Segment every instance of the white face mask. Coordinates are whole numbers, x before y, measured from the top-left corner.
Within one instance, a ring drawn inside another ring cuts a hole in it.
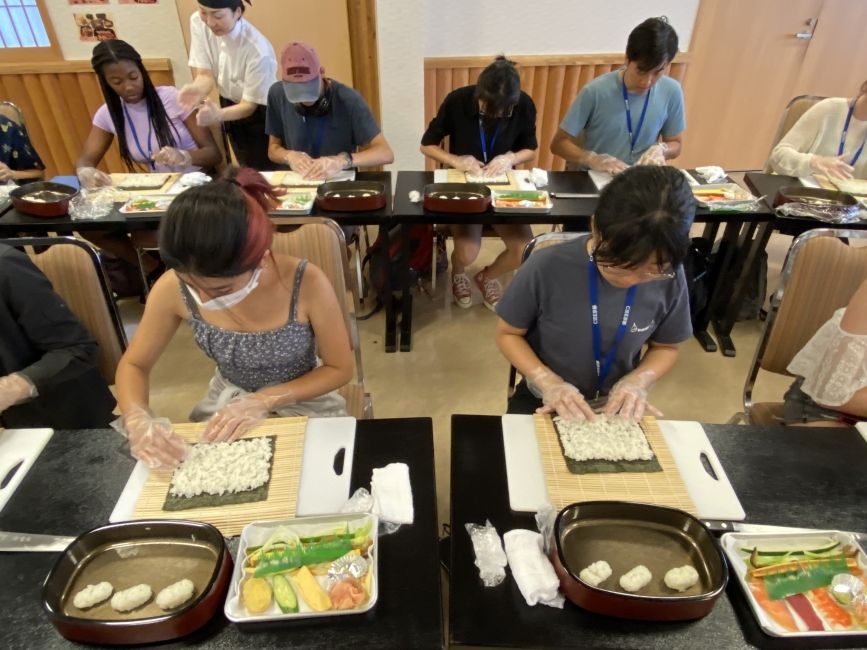
[[[224,310],[236,305],[245,299],[258,285],[258,280],[261,273],[261,268],[257,268],[246,285],[237,291],[205,301],[202,301],[199,295],[198,290],[188,285],[189,292],[195,303],[201,308],[207,310]]]

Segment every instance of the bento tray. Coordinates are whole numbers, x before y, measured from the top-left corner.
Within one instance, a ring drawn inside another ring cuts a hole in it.
[[[279,203],[274,212],[278,214],[301,215],[307,215],[311,213],[316,197],[315,193],[312,189],[308,192],[289,192],[280,196],[278,199]]]
[[[328,211],[346,212],[375,211],[385,207],[387,200],[386,189],[384,183],[375,181],[331,181],[321,184],[316,190],[316,200],[319,208]]]
[[[435,212],[471,214],[483,213],[487,211],[491,204],[491,191],[488,185],[467,183],[434,183],[425,185],[423,195],[423,207],[427,210]]]
[[[847,647],[860,647],[867,643],[867,630],[834,630],[816,631],[804,630],[796,632],[787,631],[775,622],[771,617],[759,604],[750,590],[745,577],[747,566],[739,551],[740,546],[787,542],[792,545],[810,545],[828,538],[857,548],[859,552],[857,557],[862,570],[867,574],[867,557],[863,548],[851,534],[840,531],[826,531],[819,530],[810,533],[725,533],[720,540],[720,544],[734,575],[762,631],[770,636],[789,639],[808,638],[829,638],[846,639]],[[818,616],[822,618],[821,612],[814,608]],[[796,617],[796,622],[800,622],[800,618]]]
[[[531,214],[543,214],[551,212],[554,205],[548,192],[539,190],[532,191],[510,190],[492,190],[492,202],[494,213]],[[508,197],[513,197],[519,200],[519,204],[515,205],[510,204],[506,206],[502,201]]]
[[[119,211],[124,214],[137,214],[160,213],[165,213],[176,195],[147,195],[145,196],[132,196],[120,207]]]
[[[741,204],[746,201],[751,201],[756,198],[748,191],[735,183],[714,183],[694,186],[690,188],[699,204],[708,207],[712,205],[717,206],[724,206]],[[724,198],[712,198],[702,196],[706,192],[719,192],[728,195]]]
[[[375,606],[378,599],[379,580],[378,575],[378,517],[374,515],[345,513],[274,521],[256,521],[246,525],[241,534],[235,568],[230,584],[224,607],[225,616],[232,622],[240,624],[324,618],[336,616],[363,614]],[[349,522],[360,526],[370,521],[371,529],[372,545],[369,552],[371,563],[368,570],[372,572],[370,591],[367,602],[358,608],[347,610],[314,611],[304,602],[302,597],[298,597],[299,613],[283,613],[274,601],[266,612],[258,614],[249,614],[240,599],[239,589],[241,580],[245,577],[244,560],[247,547],[261,545],[278,526],[287,526],[310,530],[310,534],[315,534],[317,529],[325,530]]]

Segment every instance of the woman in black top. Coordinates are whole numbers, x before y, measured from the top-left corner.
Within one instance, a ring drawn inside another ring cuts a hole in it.
[[[502,175],[515,166],[534,159],[538,147],[535,128],[536,110],[532,99],[520,89],[520,79],[514,64],[501,55],[481,73],[475,86],[468,86],[452,91],[445,99],[422,137],[420,152],[446,166],[475,175],[492,177]],[[475,275],[474,279],[482,294],[486,307],[493,309],[501,297],[502,289],[498,277],[518,267],[524,246],[533,237],[529,225],[494,225],[506,247],[493,263]],[[477,259],[480,247],[482,226],[477,224],[451,225],[454,242],[452,258],[452,290],[457,305],[466,308],[472,305],[470,283],[465,268]],[[449,137],[449,151],[444,150],[441,145],[445,137]]]

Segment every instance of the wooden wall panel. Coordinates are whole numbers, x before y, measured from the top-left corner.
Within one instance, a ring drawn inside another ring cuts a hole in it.
[[[28,133],[32,142],[46,166],[46,178],[74,173],[76,160],[91,127],[92,117],[103,101],[98,81],[87,60],[36,64],[0,64],[0,99],[6,99],[18,105],[24,113]],[[144,62],[155,85],[174,85],[170,61],[166,59],[152,59]],[[125,171],[115,142],[99,167],[107,171]]]
[[[379,71],[375,0],[347,0],[347,12],[349,33],[353,86],[366,100],[378,124],[381,124]]]
[[[539,146],[537,158],[530,163],[522,166],[527,168],[535,166],[551,170],[563,170],[566,162],[550,153],[550,142],[566,112],[581,88],[594,78],[621,67],[623,60],[623,54],[588,54],[584,55],[539,55],[511,57],[518,65],[522,89],[532,97],[537,109],[537,122],[536,127]],[[425,59],[425,126],[434,116],[439,106],[447,94],[457,88],[475,83],[480,73],[491,61],[491,57],[445,57]],[[668,75],[682,83],[685,77],[689,61],[689,54],[679,54],[670,67]],[[435,168],[434,162],[427,159],[426,164],[428,171]]]

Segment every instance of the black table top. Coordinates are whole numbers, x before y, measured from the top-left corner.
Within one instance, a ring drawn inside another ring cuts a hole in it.
[[[129,230],[153,228],[157,227],[165,213],[157,212],[124,215],[117,204],[110,214],[97,220],[74,221],[68,215],[50,218],[42,218],[29,216],[12,209],[0,213],[0,234],[23,233],[44,233],[50,231],[68,232],[73,231]],[[380,224],[388,220],[391,215],[392,194],[390,172],[357,172],[357,180],[374,181],[382,182],[386,188],[387,197],[386,206],[373,212],[338,212],[319,210],[314,203],[312,215],[330,218],[342,225]],[[292,219],[292,215],[285,215],[275,212],[273,216]]]
[[[230,625],[221,613],[204,627],[186,638],[159,647],[202,647],[228,649],[303,647],[308,648],[365,647],[396,648],[442,648],[443,642],[440,593],[432,423],[428,418],[358,421],[350,490],[369,486],[372,470],[395,461],[409,464],[416,522],[380,539],[379,598],[374,609],[363,615],[255,626]],[[119,434],[108,430],[56,432],[0,515],[0,530],[74,535],[106,522],[134,465]],[[52,553],[4,553],[0,557],[0,636],[4,648],[67,648],[82,647],[62,639],[41,609],[41,585],[58,556]],[[229,545],[237,552],[237,538]]]
[[[568,602],[562,611],[544,606],[528,607],[510,574],[500,586],[486,589],[480,582],[465,522],[483,523],[488,518],[501,534],[515,528],[536,529],[533,515],[511,511],[509,505],[501,422],[499,417],[456,415],[452,417],[451,458],[451,504],[452,548],[450,586],[449,638],[452,645],[535,647],[631,648],[654,649],[713,647],[719,648],[780,647],[835,647],[820,643],[781,642],[761,633],[735,580],[731,580],[725,596],[720,598],[710,614],[699,621],[679,623],[652,623],[617,619],[589,613]],[[724,425],[703,425],[751,522],[776,525],[867,531],[867,474],[857,469],[867,466],[867,445],[854,429],[764,428]]]
[[[756,172],[747,172],[745,176],[745,182],[752,192],[759,196],[764,196],[767,204],[771,207],[777,194],[782,187],[794,185],[799,187],[801,183],[797,177]],[[808,230],[819,228],[867,229],[867,221],[839,225],[827,223],[818,220],[806,218],[781,217],[777,216],[774,221],[774,228],[787,235],[797,235]]]
[[[409,200],[409,192],[414,190],[423,194],[424,186],[433,182],[434,176],[433,172],[399,171],[397,177],[393,209],[395,221],[401,222],[443,224],[473,223],[490,224],[508,224],[559,223],[589,229],[589,221],[596,208],[598,197],[563,198],[552,198],[553,208],[550,213],[534,214],[495,213],[492,208],[482,214],[460,214],[433,212],[425,210],[421,202],[415,204]],[[771,211],[763,207],[754,213],[725,214],[717,212],[713,213],[704,208],[699,208],[696,213],[696,222],[723,223],[730,221],[744,222],[751,221],[766,221],[771,218]],[[588,172],[578,171],[548,171],[549,183],[558,177],[585,176],[590,183]]]

